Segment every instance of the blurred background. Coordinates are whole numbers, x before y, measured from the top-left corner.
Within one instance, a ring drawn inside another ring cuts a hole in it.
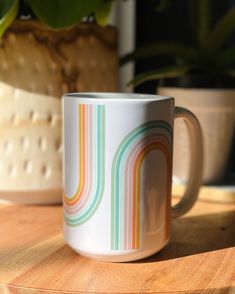
[[[235,121],[235,0],[146,0],[88,0],[47,1],[31,0],[0,0],[0,34],[1,38],[0,55],[0,191],[2,200],[26,203],[56,203],[61,201],[62,170],[61,105],[61,96],[68,92],[129,92],[167,95],[176,97],[176,105],[184,106],[192,110],[200,120],[202,126],[205,144],[204,185],[218,186],[235,191],[235,143],[234,139]],[[175,183],[184,185],[187,179],[190,149],[187,133],[183,121],[178,121],[175,127],[174,172]],[[35,194],[33,199],[28,197],[33,191]]]
[[[157,6],[161,1],[150,0],[148,1],[136,1],[136,39],[135,46],[138,47],[159,41],[172,41],[183,42],[187,44],[192,44],[193,40],[191,27],[192,15],[189,10],[190,0],[180,0],[172,1],[171,5],[166,9],[162,11],[157,11]],[[231,0],[219,1],[215,0],[211,2],[212,9],[210,17],[211,25],[213,25],[229,10],[235,6],[235,1]],[[143,60],[136,62],[135,71],[136,74],[153,69],[169,62],[169,57],[160,57],[155,56],[143,61]],[[152,93],[155,91],[157,85],[157,81],[149,81],[135,89],[139,92]],[[235,32],[232,32],[228,39],[227,45],[235,45]]]
[[[165,10],[164,7],[164,1],[148,0],[150,1],[136,1],[131,5],[135,5],[135,9],[134,32],[134,44],[135,48],[142,47],[151,43],[166,41],[171,42],[180,42],[191,45],[194,43],[192,27],[193,15],[190,10],[190,6],[193,2],[197,2],[194,8],[194,12],[199,8],[201,1],[180,0],[178,1],[169,1],[165,5]],[[142,60],[136,60],[134,66],[134,76],[150,70],[153,70],[159,67],[171,64],[172,57],[162,55],[160,56],[156,55]],[[235,7],[235,0],[215,1],[204,1],[204,3],[208,2],[211,7],[208,18],[210,19],[210,26],[213,27],[230,11]],[[134,88],[134,92],[141,93],[155,93],[159,80],[150,80]],[[227,171],[230,173],[234,173],[235,169],[235,139],[233,136],[233,141],[229,159],[227,163]],[[232,28],[224,45],[224,48],[234,48],[235,42],[235,32]],[[235,81],[232,80],[227,87],[230,88],[234,88]],[[124,80],[124,85],[126,84],[130,77],[129,76]],[[231,60],[231,62],[234,68],[234,60]],[[162,9],[157,9],[161,6],[162,4]],[[208,13],[207,11],[202,12],[203,13]],[[214,87],[213,83],[210,87]]]

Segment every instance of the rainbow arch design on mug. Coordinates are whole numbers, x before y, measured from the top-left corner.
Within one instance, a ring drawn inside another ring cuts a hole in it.
[[[105,174],[105,106],[99,105],[80,104],[78,111],[78,125],[79,141],[78,146],[79,174],[78,185],[75,193],[70,196],[64,194],[64,219],[66,224],[70,226],[77,226],[82,224],[88,220],[96,211],[101,201],[104,192]]]
[[[141,167],[144,160],[151,151],[160,150],[163,154],[165,158],[167,166],[167,191],[168,197],[170,197],[171,189],[172,157],[172,140],[173,134],[171,126],[166,121],[151,121],[136,128],[127,135],[122,141],[118,147],[115,154],[112,165],[112,180],[111,203],[111,250],[119,250],[136,249],[140,248],[140,203],[141,193],[140,189],[141,179]]]

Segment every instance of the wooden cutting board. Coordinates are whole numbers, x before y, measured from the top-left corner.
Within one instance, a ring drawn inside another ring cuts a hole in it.
[[[73,252],[64,242],[62,234],[62,206],[0,206],[0,293],[18,293],[22,294],[31,293],[145,293],[188,293],[197,294],[201,293],[216,294],[227,293],[231,294],[235,292],[235,204],[226,204],[208,203],[199,201],[192,211],[184,217],[172,221],[172,238],[170,243],[159,253],[145,260],[129,263],[119,263],[114,264],[97,262],[82,257]]]

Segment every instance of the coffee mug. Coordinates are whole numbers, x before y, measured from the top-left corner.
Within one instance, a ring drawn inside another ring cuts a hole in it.
[[[157,252],[169,242],[171,217],[178,217],[190,210],[197,198],[202,176],[202,166],[203,158],[201,129],[198,120],[191,111],[181,107],[175,107],[174,98],[152,95],[105,93],[74,93],[63,96],[64,178],[64,195],[63,199],[64,215],[64,237],[66,242],[75,251],[84,256],[98,260],[110,262],[121,262],[137,260],[150,256]],[[174,118],[182,117],[186,122],[191,140],[191,165],[188,185],[185,194],[178,204],[171,207],[173,133]]]

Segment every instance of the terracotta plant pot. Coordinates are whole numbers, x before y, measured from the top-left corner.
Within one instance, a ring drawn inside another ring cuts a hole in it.
[[[196,89],[172,87],[158,87],[158,94],[162,95],[176,97],[176,106],[184,106],[193,112],[198,118],[202,128],[204,140],[204,164],[203,183],[217,183],[222,179],[225,173],[228,158],[234,134],[235,126],[235,90],[231,89]],[[189,168],[189,156],[190,150],[188,134],[184,122],[176,119],[175,126],[174,158],[173,169],[173,174],[179,182],[186,182]]]
[[[1,160],[0,173],[0,198],[4,201],[12,201],[20,203],[57,203],[62,201],[61,126],[61,102],[60,97],[67,92],[99,91],[103,92],[108,91],[112,92],[117,91],[118,75],[117,40],[117,33],[115,29],[110,27],[102,28],[94,24],[81,24],[71,29],[55,32],[45,27],[36,21],[22,21],[18,20],[8,29],[1,41],[0,52],[0,127],[1,131],[0,142],[0,156]]]

